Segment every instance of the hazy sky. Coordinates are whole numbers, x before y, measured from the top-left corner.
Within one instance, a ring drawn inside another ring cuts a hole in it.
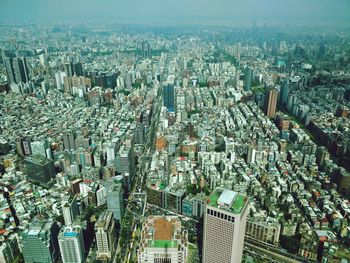
[[[296,19],[303,18],[318,19],[323,17],[329,20],[335,19],[342,22],[350,22],[349,18],[350,14],[350,0],[0,0],[0,19],[20,21],[25,20],[82,20],[86,21],[99,19],[114,20],[124,19],[133,20],[151,20],[167,19],[169,20],[198,18],[207,19],[230,19],[234,20],[241,16],[252,20],[281,18],[285,20],[292,18]]]

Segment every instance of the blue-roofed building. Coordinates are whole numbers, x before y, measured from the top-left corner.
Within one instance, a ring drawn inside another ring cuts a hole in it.
[[[84,241],[81,226],[77,225],[69,225],[71,226],[66,226],[62,228],[59,234],[58,239],[62,259],[63,263],[80,263],[84,262],[84,256],[85,252]]]

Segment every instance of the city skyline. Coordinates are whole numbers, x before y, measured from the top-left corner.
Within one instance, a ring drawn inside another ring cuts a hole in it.
[[[2,0],[0,4],[0,263],[291,263],[350,262],[350,6],[347,0],[263,0],[182,0],[86,1]]]

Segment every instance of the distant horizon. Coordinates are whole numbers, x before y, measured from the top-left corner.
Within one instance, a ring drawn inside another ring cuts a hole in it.
[[[243,25],[250,25],[254,22],[283,25],[305,24],[310,26],[315,25],[337,25],[342,26],[350,25],[350,1],[346,0],[283,0],[218,0],[214,1],[210,0],[136,0],[127,2],[118,0],[71,0],[63,0],[59,1],[49,0],[2,0],[0,7],[0,24],[8,23],[21,24],[26,22],[35,23],[65,23],[69,22],[82,23],[88,23],[94,21],[138,24],[164,22],[172,24],[197,22],[210,24],[223,23]]]

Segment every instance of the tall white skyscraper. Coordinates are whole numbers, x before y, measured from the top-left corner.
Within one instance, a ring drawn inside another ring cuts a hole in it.
[[[59,234],[58,239],[63,263],[80,263],[84,262],[84,252],[85,254],[84,243],[82,234],[82,230],[80,226],[70,225],[72,226],[66,226],[62,228]]]
[[[228,263],[234,263],[241,262],[243,250],[246,222],[249,211],[249,207],[247,197],[243,195],[233,191],[217,187],[209,197],[207,203],[204,218],[203,256],[203,263],[223,262]]]
[[[106,260],[111,259],[114,253],[116,245],[116,233],[115,220],[113,216],[112,212],[105,211],[99,218],[95,225],[95,231],[97,247],[97,258],[99,259]]]

